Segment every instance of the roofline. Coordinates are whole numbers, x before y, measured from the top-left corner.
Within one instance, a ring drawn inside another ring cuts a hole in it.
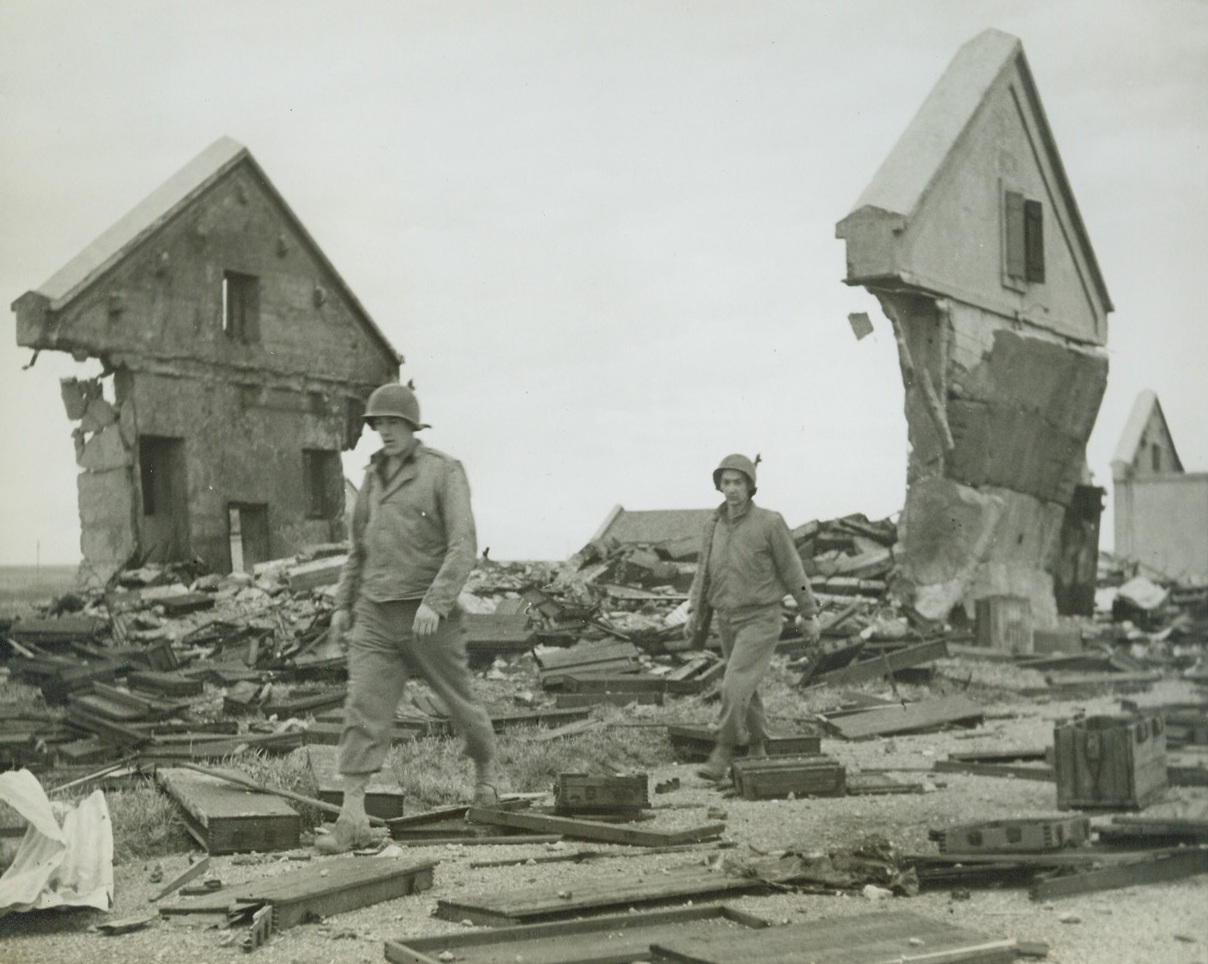
[[[47,298],[50,311],[57,312],[100,283],[129,253],[176,218],[236,167],[246,162],[257,180],[270,196],[322,266],[328,272],[363,323],[396,365],[403,363],[404,359],[373,320],[360,301],[245,145],[224,137],[208,147],[111,225],[75,257],[81,257],[89,248],[98,244],[160,191],[167,189],[174,179],[209,152],[224,147],[237,148],[231,155],[107,256],[67,290],[54,297],[44,291],[76,258],[71,260],[33,292]]]
[[[1093,247],[1065,169],[1022,44],[1017,50],[1015,59],[1031,106],[1034,112],[1057,179],[1069,213],[1106,312],[1114,312],[1115,308],[1110,296]]]

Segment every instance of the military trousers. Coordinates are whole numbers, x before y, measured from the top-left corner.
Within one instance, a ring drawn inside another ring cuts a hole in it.
[[[716,612],[715,619],[726,664],[722,685],[721,709],[716,742],[720,745],[730,747],[761,743],[768,736],[765,709],[757,688],[769,668],[782,628],[781,605],[777,604]]]
[[[467,656],[465,635],[458,610],[440,621],[434,634],[418,639],[413,632],[413,624],[420,600],[410,600],[379,603],[361,599],[355,603],[353,625],[348,635],[348,663],[349,681],[339,753],[339,769],[342,774],[366,774],[380,771],[388,751],[396,713],[407,679],[421,677],[448,708],[455,732],[463,741],[466,754],[478,765],[489,764],[495,757],[495,734],[488,714],[475,696]]]

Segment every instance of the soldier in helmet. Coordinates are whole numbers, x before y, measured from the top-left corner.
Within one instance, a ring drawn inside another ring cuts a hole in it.
[[[424,428],[415,394],[403,384],[382,385],[369,396],[364,421],[381,436],[382,447],[370,460],[350,524],[350,552],[337,588],[330,630],[348,652],[349,683],[338,764],[344,786],[343,803],[333,831],[318,840],[320,853],[342,853],[372,841],[363,803],[370,776],[381,768],[388,749],[396,710],[408,676],[420,675],[449,708],[453,723],[475,768],[474,803],[487,806],[498,801],[495,738],[489,716],[474,696],[457,599],[476,559],[476,535],[466,474],[458,461],[420,442],[415,433]]]
[[[706,763],[696,772],[707,780],[720,781],[727,776],[736,747],[746,744],[749,756],[766,755],[766,715],[757,688],[771,661],[782,627],[781,605],[786,594],[797,602],[796,628],[812,643],[819,637],[816,603],[788,528],[780,513],[756,506],[751,500],[756,491],[756,463],[737,453],[723,459],[713,473],[714,486],[726,499],[705,525],[697,572],[690,591],[689,616],[684,635],[693,640],[711,615],[717,627],[726,664],[722,687],[722,703],[715,746]]]

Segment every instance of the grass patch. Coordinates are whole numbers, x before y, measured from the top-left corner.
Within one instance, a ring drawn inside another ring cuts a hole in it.
[[[160,790],[151,780],[141,782],[130,789],[106,792],[106,798],[113,828],[115,865],[192,850],[196,847],[175,802]]]

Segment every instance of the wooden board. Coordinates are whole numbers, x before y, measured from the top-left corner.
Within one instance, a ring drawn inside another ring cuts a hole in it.
[[[826,685],[846,686],[878,679],[895,672],[949,656],[946,640],[937,639],[879,655],[875,657],[858,661],[839,669],[814,675],[808,679],[808,686]]]
[[[467,816],[473,822],[543,833],[561,834],[569,838],[651,847],[664,847],[713,839],[720,836],[726,827],[724,823],[707,824],[686,831],[672,832],[631,828],[593,821],[524,812],[510,812],[500,809],[471,807]]]
[[[1208,847],[1188,848],[1181,852],[1167,853],[1150,860],[1138,861],[1040,881],[1032,886],[1030,893],[1033,900],[1041,901],[1059,897],[1180,879],[1208,871]]]
[[[1053,767],[1048,765],[1037,765],[1031,766],[1024,764],[1016,765],[1006,764],[976,763],[950,759],[945,761],[935,761],[932,766],[933,771],[939,773],[954,773],[1012,779],[1024,779],[1051,782],[1055,781],[1055,772]]]
[[[252,882],[233,888],[233,902],[270,904],[273,909],[273,930],[283,930],[315,917],[325,917],[430,889],[433,882],[434,861],[409,861],[393,858],[357,857],[340,857],[317,861],[304,868]]]
[[[201,680],[176,672],[144,670],[130,672],[127,677],[127,684],[135,689],[148,690],[170,696],[185,697],[199,695],[204,691],[204,685]]]
[[[301,821],[299,815],[280,797],[245,789],[218,778],[182,768],[160,767],[156,774],[157,783],[181,806],[188,831],[210,854],[227,854],[252,851],[267,852],[298,848]]]
[[[651,942],[673,939],[683,933],[719,934],[738,929],[766,927],[768,922],[722,905],[712,905],[613,915],[568,921],[525,925],[485,931],[416,938],[401,938],[386,941],[385,958],[393,964],[439,964],[451,954],[458,964],[558,964],[624,964],[648,958]]]
[[[767,885],[758,879],[730,877],[695,867],[667,874],[657,872],[645,877],[636,877],[626,870],[606,877],[599,867],[590,867],[577,877],[566,877],[556,886],[514,886],[500,892],[437,900],[436,917],[453,921],[468,920],[477,925],[508,926],[673,901],[694,901],[766,890]]]
[[[984,720],[984,712],[979,705],[966,697],[952,696],[911,704],[896,704],[830,720],[830,724],[845,738],[853,740],[923,731],[950,724],[976,724]]]
[[[561,709],[589,707],[597,705],[608,705],[625,706],[632,704],[663,706],[664,702],[664,692],[652,692],[641,690],[616,690],[597,692],[558,692],[555,697],[556,706]]]
[[[652,945],[653,958],[660,961],[699,964],[798,964],[885,964],[978,962],[982,964],[1013,964],[1016,942],[1007,938],[994,937],[906,912],[889,912],[818,921],[722,935],[691,935]]]
[[[622,811],[638,811],[650,808],[649,787],[649,776],[645,773],[628,775],[598,776],[576,773],[560,773],[554,788],[555,798],[555,812],[560,815],[603,813]]]

